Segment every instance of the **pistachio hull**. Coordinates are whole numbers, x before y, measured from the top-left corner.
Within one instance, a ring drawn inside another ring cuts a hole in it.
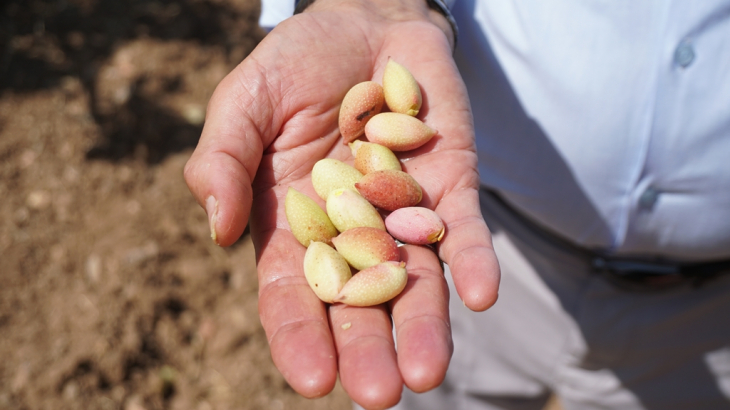
[[[317,203],[306,195],[290,187],[285,198],[285,213],[292,233],[299,242],[307,248],[312,241],[323,242],[331,245],[331,239],[339,233],[327,215]]]
[[[312,183],[316,193],[325,201],[331,191],[342,188],[350,188],[354,189],[354,184],[360,180],[363,175],[353,167],[339,160],[329,158],[325,158],[316,162],[312,170],[311,177]]]
[[[312,242],[305,254],[304,261],[304,269],[305,277],[310,287],[319,299],[327,303],[333,303],[335,298],[352,276],[351,271],[345,259],[335,250],[326,244],[321,242]]]
[[[374,306],[389,301],[400,293],[405,287],[407,283],[407,274],[404,262],[385,262],[361,271],[356,274],[347,282],[338,295],[334,298],[334,302],[340,302],[352,306]]]
[[[386,231],[373,228],[365,227],[348,229],[333,239],[333,243],[338,252],[356,269],[362,270],[387,261],[396,261],[400,260],[400,254],[395,241]]]
[[[402,65],[397,63],[389,58],[384,71],[383,80],[383,89],[386,104],[391,111],[409,115],[415,117],[418,113],[422,104],[422,97],[419,85],[409,70]]]
[[[371,172],[382,170],[395,170],[402,171],[401,163],[392,150],[382,145],[358,140],[350,143],[351,152],[355,158],[354,163],[354,167],[363,174],[367,174]]]
[[[441,240],[445,232],[445,228],[442,220],[435,212],[427,208],[419,207],[407,207],[393,211],[385,220],[386,228],[391,235],[402,242],[418,245],[427,245]]]
[[[344,98],[340,108],[338,123],[340,131],[345,143],[352,141],[361,136],[364,132],[364,128],[367,122],[375,115],[381,111],[384,103],[384,97],[383,88],[375,82],[371,81],[367,81],[354,85],[348,92]]]
[[[387,211],[393,211],[397,209],[416,205],[422,200],[422,190],[419,184],[408,174],[402,171],[386,170],[369,173],[365,175],[355,186],[362,196],[366,198],[370,203],[377,207]]]
[[[348,188],[332,190],[327,199],[326,206],[327,213],[331,221],[338,231],[343,232],[356,227],[370,227],[384,231],[385,229],[384,221],[375,207],[356,191]]]
[[[425,144],[436,134],[436,130],[432,129],[417,118],[404,114],[392,112],[385,112],[375,116],[365,125],[365,134],[368,141],[385,146],[394,151],[407,151],[415,149]]]

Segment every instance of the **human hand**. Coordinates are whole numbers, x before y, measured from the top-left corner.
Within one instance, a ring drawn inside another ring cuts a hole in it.
[[[437,257],[427,247],[407,246],[400,248],[409,274],[407,289],[387,305],[365,308],[323,304],[308,287],[302,269],[305,250],[290,233],[283,206],[287,189],[291,186],[323,204],[312,188],[310,174],[315,161],[327,157],[352,162],[349,146],[342,144],[337,127],[338,107],[350,86],[369,79],[381,83],[383,69],[389,56],[410,69],[421,86],[425,100],[419,118],[440,132],[425,146],[401,156],[405,170],[421,184],[425,195],[420,205],[436,210],[446,224],[446,234],[438,246],[438,256],[449,265],[458,293],[468,307],[481,312],[496,302],[500,271],[479,209],[477,164],[471,114],[466,91],[452,59],[446,20],[426,8],[425,1],[339,1],[319,0],[304,13],[279,24],[244,61],[221,82],[210,101],[203,135],[185,170],[185,178],[194,196],[208,213],[213,239],[224,247],[236,241],[249,221],[257,254],[260,316],[270,344],[272,359],[293,389],[307,397],[321,397],[333,388],[339,371],[342,385],[354,401],[366,408],[386,408],[398,402],[404,383],[415,392],[427,391],[442,383],[452,350],[448,310],[448,290]],[[397,355],[392,335],[393,324],[396,332]]]

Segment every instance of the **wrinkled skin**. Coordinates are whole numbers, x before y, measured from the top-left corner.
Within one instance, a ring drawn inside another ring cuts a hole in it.
[[[442,382],[451,356],[452,346],[448,313],[448,290],[438,258],[448,263],[459,295],[467,307],[480,312],[496,302],[500,271],[487,228],[479,212],[477,163],[471,114],[466,91],[452,59],[451,33],[445,18],[426,8],[424,1],[318,0],[303,13],[287,20],[271,32],[251,54],[220,83],[210,101],[201,140],[185,169],[185,178],[194,196],[207,211],[216,243],[224,247],[236,242],[249,222],[257,254],[260,319],[268,337],[273,361],[294,390],[307,397],[321,397],[333,389],[338,373],[345,390],[354,401],[369,409],[386,408],[398,403],[404,384],[416,392],[431,390]],[[388,304],[369,308],[355,308],[321,303],[306,284],[302,263],[305,250],[290,233],[284,213],[284,199],[289,185],[320,202],[311,185],[310,173],[315,161],[329,156],[352,164],[350,148],[342,143],[337,127],[338,108],[349,87],[364,80],[382,81],[382,72],[390,55],[411,70],[423,90],[424,102],[419,118],[440,132],[431,142],[404,157],[404,169],[421,184],[425,196],[420,205],[436,210],[448,229],[435,254],[425,247],[407,246],[400,249],[410,275],[406,289]],[[395,329],[399,352],[394,349],[392,325]]]

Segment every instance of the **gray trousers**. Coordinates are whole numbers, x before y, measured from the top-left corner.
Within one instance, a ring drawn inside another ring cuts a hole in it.
[[[551,392],[556,393],[565,409],[730,409],[730,274],[718,277],[697,288],[689,285],[655,292],[624,291],[592,272],[586,260],[541,236],[486,193],[482,197],[482,211],[491,230],[502,272],[499,300],[488,312],[474,313],[463,306],[450,282],[452,294],[450,305],[455,350],[445,382],[439,388],[421,395],[406,390],[396,410],[430,410],[542,409]]]

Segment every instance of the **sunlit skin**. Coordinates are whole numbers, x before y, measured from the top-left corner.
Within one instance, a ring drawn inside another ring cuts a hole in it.
[[[477,163],[471,114],[466,91],[452,59],[452,40],[449,26],[441,15],[426,8],[425,1],[319,0],[304,13],[286,21],[273,30],[251,54],[220,83],[210,101],[202,137],[185,170],[185,178],[195,198],[208,212],[216,242],[225,247],[237,241],[248,222],[256,249],[259,281],[259,315],[270,345],[272,360],[294,390],[307,397],[321,397],[333,389],[339,373],[343,387],[354,401],[369,409],[388,408],[399,401],[404,384],[416,392],[431,390],[442,382],[452,353],[448,308],[448,290],[438,258],[448,263],[460,298],[472,310],[483,311],[496,302],[500,272],[487,228],[479,212]],[[423,90],[423,106],[418,117],[440,132],[422,148],[402,155],[405,170],[417,180],[424,191],[421,205],[435,210],[448,228],[435,253],[426,247],[406,246],[400,248],[401,258],[407,263],[408,282],[404,291],[386,305],[365,308],[323,304],[309,288],[303,273],[304,248],[291,234],[284,212],[284,199],[290,185],[325,206],[311,186],[310,172],[317,159],[332,158],[353,164],[351,149],[343,143],[337,128],[339,104],[350,87],[365,80],[380,81],[389,56],[397,56],[400,63],[408,66]],[[397,338],[398,354],[394,348],[392,324]]]

